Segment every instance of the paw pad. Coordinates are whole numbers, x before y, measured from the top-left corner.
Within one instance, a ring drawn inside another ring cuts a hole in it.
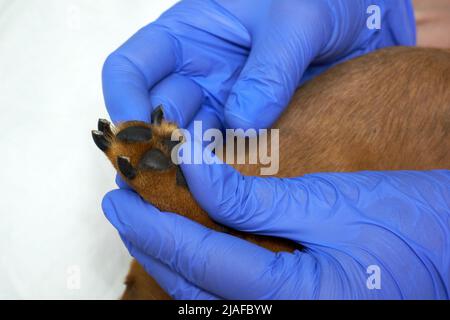
[[[107,119],[100,119],[97,126],[99,130],[92,130],[92,136],[94,141],[98,148],[104,152],[124,178],[128,180],[136,180],[139,175],[142,180],[150,181],[149,174],[153,177],[157,174],[173,170],[173,183],[182,186],[187,187],[184,177],[179,167],[172,162],[171,156],[171,152],[181,141],[171,141],[171,135],[173,131],[177,129],[177,125],[165,121],[162,107],[160,106],[154,110],[151,116],[151,123],[132,121],[121,123],[115,129]]]
[[[144,126],[132,126],[126,128],[119,132],[116,136],[119,140],[126,142],[142,142],[149,141],[152,137],[152,129]]]
[[[145,169],[151,169],[159,171],[165,170],[169,168],[173,165],[170,158],[168,157],[159,150],[157,149],[151,149],[144,155],[139,163],[139,167]]]

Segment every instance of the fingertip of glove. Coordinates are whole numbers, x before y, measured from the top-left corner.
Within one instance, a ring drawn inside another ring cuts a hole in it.
[[[113,225],[117,227],[118,223],[117,214],[117,212],[114,200],[115,196],[116,193],[120,191],[121,190],[114,190],[109,192],[103,197],[101,205],[102,207],[103,212],[105,216]]]
[[[267,105],[262,101],[258,101],[258,98],[251,102],[246,101],[247,99],[243,97],[239,97],[235,94],[231,94],[225,107],[224,118],[226,128],[247,130],[251,129],[258,130],[267,128],[271,126],[273,121],[271,114],[273,111],[271,106],[268,106],[261,110],[261,105]]]
[[[227,128],[236,129],[234,130],[241,129],[245,131],[252,129],[256,131],[269,127],[271,125],[264,123],[267,121],[262,120],[261,117],[258,119],[246,119],[241,116],[235,112],[225,111],[225,123]],[[249,132],[246,132],[246,136],[253,137],[250,130]]]

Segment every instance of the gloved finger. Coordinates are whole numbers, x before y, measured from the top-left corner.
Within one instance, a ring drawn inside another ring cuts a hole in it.
[[[206,153],[212,164],[208,164],[204,161],[198,164],[190,163],[182,163],[181,167],[190,191],[201,207],[216,221],[231,228],[243,231],[274,236],[287,237],[294,233],[298,233],[299,225],[297,219],[294,224],[293,218],[289,215],[292,210],[288,210],[294,200],[289,196],[295,187],[288,179],[283,180],[276,178],[262,178],[243,175],[228,164],[225,164],[207,149],[203,148],[198,140],[193,143],[198,145],[191,148],[193,150],[203,150],[201,157],[206,158]]]
[[[130,120],[134,120],[149,121],[152,110],[149,95],[149,91],[153,86],[176,70],[178,50],[173,38],[163,29],[155,25],[150,24],[139,31],[107,58],[103,66],[102,79],[104,98],[107,109],[111,118],[115,123]]]
[[[126,190],[115,190],[106,195],[102,204],[106,216],[124,237],[143,252],[159,260],[181,275],[190,282],[203,289],[216,295],[228,299],[255,299],[292,298],[293,293],[305,298],[311,298],[317,283],[320,279],[315,259],[312,255],[300,252],[276,254],[270,251],[233,236],[213,231],[186,218],[175,214],[160,212],[152,206],[146,203],[134,193]]]
[[[290,219],[280,220],[280,213],[275,211],[284,204],[278,204],[277,196],[282,197],[287,188],[277,185],[278,179],[270,179],[266,180],[243,176],[233,168],[225,164],[207,148],[211,142],[204,139],[203,130],[214,128],[221,128],[222,123],[216,109],[204,105],[193,120],[200,121],[203,131],[198,132],[195,121],[188,128],[191,138],[186,148],[190,151],[190,157],[184,157],[181,167],[189,185],[189,190],[200,205],[215,220],[234,229],[268,235],[281,236],[280,232],[287,233],[287,231],[297,232],[296,226]],[[206,162],[206,158],[210,161],[211,165]],[[280,221],[286,222],[281,225]]]
[[[187,128],[191,135],[194,136],[195,124],[194,122],[197,121],[199,125],[201,125],[202,130],[198,136],[197,135],[197,140],[201,140],[205,130],[211,129],[215,129],[222,130],[223,128],[223,114],[222,110],[215,108],[208,104],[203,104],[197,112],[191,122]]]
[[[247,63],[238,80],[232,89],[225,105],[225,122],[228,128],[255,129],[269,128],[276,120],[287,105],[293,94],[299,79],[298,77],[297,66],[280,67],[279,63],[279,59],[273,51],[266,52],[263,50],[273,50],[273,48],[265,48],[267,44],[259,44],[253,48]]]
[[[289,238],[294,241],[296,239],[288,237],[293,233],[298,234],[298,221],[293,222],[288,215],[290,212],[281,207],[292,205],[291,201],[279,201],[289,194],[291,185],[287,179],[282,180],[275,178],[260,178],[248,176],[244,176],[238,171],[223,162],[207,148],[209,143],[203,139],[203,134],[195,135],[193,125],[187,127],[191,135],[191,139],[186,147],[190,152],[190,157],[183,156],[181,167],[190,191],[201,207],[217,222],[238,230],[255,233]],[[221,122],[212,109],[202,108],[197,119],[203,119],[213,127]]]
[[[121,234],[121,237],[131,256],[133,256],[144,268],[148,274],[154,278],[164,291],[168,293],[173,298],[179,300],[218,300],[220,298],[212,294],[197,287],[172,270],[166,265],[141,251],[123,236]]]
[[[277,12],[276,17],[271,17],[272,21],[265,28],[255,35],[250,55],[237,81],[231,91],[225,106],[225,124],[231,128],[254,129],[269,128],[287,106],[300,82],[304,72],[310,63],[319,52],[321,48],[321,42],[323,30],[318,25],[317,29],[303,30],[302,25],[308,26],[312,23],[303,20],[314,19],[315,15],[311,11],[311,17],[305,15],[300,23],[292,26],[292,19],[285,19],[284,15]],[[277,8],[281,13],[286,12],[287,16],[291,14],[289,7],[285,8],[280,4]],[[317,11],[317,5],[313,5],[310,10]]]
[[[177,123],[179,127],[186,127],[191,121],[203,102],[203,93],[201,88],[192,80],[184,76],[176,74],[171,74],[150,90],[150,103],[154,109],[155,108],[160,105],[162,105],[165,119]]]

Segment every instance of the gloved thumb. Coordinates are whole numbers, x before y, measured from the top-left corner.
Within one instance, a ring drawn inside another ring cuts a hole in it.
[[[225,123],[228,128],[256,129],[268,128],[276,120],[287,105],[290,100],[299,80],[298,72],[295,72],[295,68],[290,66],[296,64],[293,58],[289,54],[285,57],[280,57],[278,50],[274,50],[265,43],[261,43],[253,48],[249,58],[238,80],[232,89],[225,106]],[[287,67],[280,67],[280,65],[290,65]]]
[[[225,123],[228,128],[240,128],[245,130],[250,128],[257,129],[268,128],[274,123],[287,106],[300,82],[306,69],[311,62],[319,53],[322,48],[323,30],[303,30],[304,26],[294,28],[290,25],[286,26],[286,22],[274,21],[254,37],[250,55],[238,79],[232,89],[224,108],[225,118]]]

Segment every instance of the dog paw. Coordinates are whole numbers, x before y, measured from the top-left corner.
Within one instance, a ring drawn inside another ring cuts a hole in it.
[[[108,120],[102,119],[98,120],[98,129],[92,131],[93,140],[99,149],[105,153],[124,181],[142,196],[146,200],[157,206],[160,210],[171,211],[178,208],[174,204],[184,200],[175,197],[186,198],[189,193],[185,179],[179,166],[174,163],[172,153],[176,147],[182,143],[182,139],[175,142],[172,138],[172,133],[179,128],[173,123],[165,121],[162,107],[158,107],[152,114],[151,123],[136,121],[123,122],[114,127]]]

